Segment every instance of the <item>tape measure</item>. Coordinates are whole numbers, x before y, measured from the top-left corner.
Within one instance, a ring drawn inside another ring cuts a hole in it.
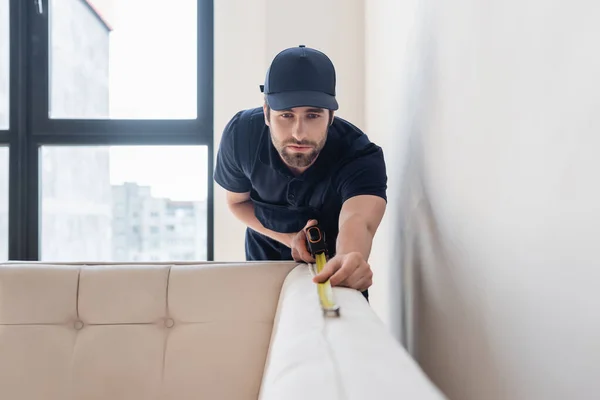
[[[325,240],[325,234],[317,225],[309,227],[305,230],[306,234],[308,248],[310,252],[315,259],[316,263],[316,272],[317,274],[321,272],[327,263],[327,248]],[[325,282],[321,283],[317,283],[317,290],[322,310],[325,317],[340,317],[340,308],[335,302],[331,285],[329,279]]]

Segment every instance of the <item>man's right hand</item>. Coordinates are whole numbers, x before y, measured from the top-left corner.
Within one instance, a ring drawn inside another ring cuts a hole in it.
[[[314,257],[310,253],[307,246],[306,239],[306,229],[312,226],[317,225],[318,221],[313,219],[308,221],[304,228],[300,232],[290,234],[290,246],[293,259],[298,262],[303,261],[309,263],[314,263],[315,261]]]

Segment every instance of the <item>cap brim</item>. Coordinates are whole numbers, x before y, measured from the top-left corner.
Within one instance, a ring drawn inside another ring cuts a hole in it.
[[[277,111],[280,110],[290,109],[296,107],[313,107],[334,110],[338,110],[338,104],[335,97],[326,93],[311,91],[297,91],[295,92],[286,92],[267,94],[266,96],[267,102],[270,108]]]

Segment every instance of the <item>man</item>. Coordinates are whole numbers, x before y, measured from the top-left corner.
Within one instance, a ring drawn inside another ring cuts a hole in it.
[[[216,182],[226,190],[229,210],[246,225],[246,260],[290,260],[314,262],[306,246],[304,229],[317,223],[325,233],[330,258],[323,271],[314,278],[314,282],[323,282],[330,278],[330,284],[353,288],[362,292],[368,300],[368,289],[372,283],[372,272],[368,261],[374,236],[385,211],[387,182],[386,169],[381,148],[370,142],[366,135],[350,123],[333,115],[339,106],[335,97],[336,75],[332,61],[322,52],[301,45],[281,51],[273,60],[261,89],[265,96],[263,107],[238,112],[227,124],[220,143],[214,177]]]

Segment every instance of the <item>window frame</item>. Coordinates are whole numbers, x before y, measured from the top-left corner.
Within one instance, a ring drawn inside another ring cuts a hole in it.
[[[39,149],[45,145],[87,146],[94,145],[207,145],[207,261],[214,261],[214,207],[213,195],[214,185],[212,177],[214,168],[213,105],[214,78],[213,73],[213,45],[214,33],[213,0],[197,0],[197,115],[195,119],[154,120],[148,119],[56,119],[49,117],[49,36],[48,25],[50,9],[48,0],[9,0],[10,42],[9,91],[10,125],[8,130],[0,130],[0,145],[9,144],[9,260],[36,261],[40,259],[40,197]],[[41,1],[42,14],[37,10]]]

